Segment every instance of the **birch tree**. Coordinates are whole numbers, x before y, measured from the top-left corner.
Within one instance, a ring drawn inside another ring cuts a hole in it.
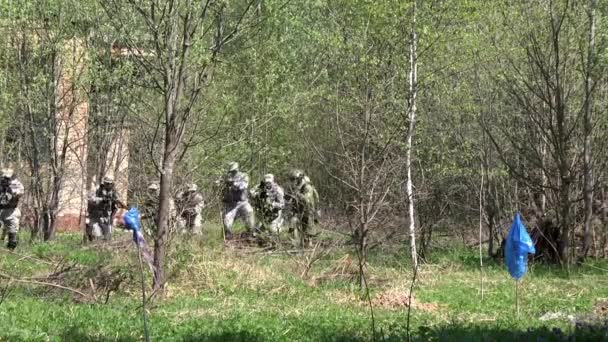
[[[413,145],[412,143],[415,131],[416,122],[417,106],[416,100],[417,100],[418,83],[417,76],[417,33],[416,28],[417,4],[414,0],[412,10],[412,21],[409,58],[410,65],[409,78],[409,93],[407,106],[409,123],[406,135],[406,171],[407,175],[406,186],[406,191],[408,203],[409,225],[410,248],[412,267],[417,270],[418,260],[416,244],[416,226],[415,217],[414,194],[412,175],[412,163]]]

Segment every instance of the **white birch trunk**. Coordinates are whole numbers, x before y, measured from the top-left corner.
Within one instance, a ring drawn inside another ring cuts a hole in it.
[[[418,262],[416,243],[414,195],[412,177],[412,155],[413,149],[412,142],[415,129],[416,118],[417,76],[417,54],[416,9],[416,2],[413,3],[413,18],[410,47],[410,63],[409,86],[409,128],[407,134],[407,148],[406,163],[407,177],[406,188],[408,201],[409,223],[410,247],[413,268],[417,270]]]

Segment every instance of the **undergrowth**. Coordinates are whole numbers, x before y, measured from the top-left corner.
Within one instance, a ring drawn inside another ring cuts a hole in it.
[[[338,237],[324,236],[316,249],[298,253],[286,238],[272,250],[244,244],[223,244],[213,226],[203,238],[189,239],[183,236],[174,239],[168,261],[169,282],[164,296],[153,295],[148,306],[152,339],[159,341],[368,341],[374,338],[383,341],[402,341],[406,339],[405,314],[411,272],[405,247],[385,246],[372,250],[367,270],[375,316],[376,333],[372,334],[369,305],[355,282],[356,260],[353,249]],[[520,286],[520,313],[515,312],[515,285],[500,262],[486,260],[483,272],[484,296],[480,294],[480,272],[475,251],[462,248],[434,253],[421,267],[413,298],[411,334],[414,340],[566,340],[574,336],[579,340],[607,339],[602,308],[608,297],[607,262],[590,261],[580,267],[564,270],[545,265],[532,265]],[[115,240],[110,244],[84,245],[80,235],[61,234],[51,243],[26,242],[25,233],[16,252],[0,251],[0,289],[6,289],[0,303],[0,340],[23,341],[71,340],[76,341],[137,341],[143,339],[136,251],[127,234],[116,234]]]

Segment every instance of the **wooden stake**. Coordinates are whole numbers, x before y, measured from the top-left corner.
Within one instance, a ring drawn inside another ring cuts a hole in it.
[[[481,300],[483,301],[484,297],[483,270],[483,263],[482,240],[482,225],[483,203],[483,187],[484,183],[483,162],[481,165],[481,182],[480,186],[479,207],[480,212],[479,215],[479,247],[480,269],[480,288]]]
[[[144,328],[144,334],[146,342],[150,342],[150,338],[148,325],[148,321],[146,305],[145,279],[143,264],[142,257],[141,253],[142,253],[139,243],[139,237],[137,237],[137,241],[135,241],[137,248],[139,262],[140,270],[141,281],[142,299],[142,316]]]
[[[519,319],[519,314],[520,310],[519,303],[519,286],[520,282],[519,280],[515,280],[515,296],[516,302],[516,318]]]

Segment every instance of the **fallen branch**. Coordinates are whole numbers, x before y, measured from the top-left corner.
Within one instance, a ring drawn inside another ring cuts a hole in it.
[[[30,284],[53,287],[58,288],[72,292],[80,295],[85,298],[89,297],[89,296],[78,290],[57,284],[39,281],[15,278],[3,273],[0,273],[0,277],[7,279],[11,281],[29,284]]]
[[[90,278],[89,277],[89,282],[94,300],[97,301],[96,291],[96,287],[92,279]]]
[[[491,240],[487,239],[482,241],[481,240],[481,244],[479,241],[474,241],[466,244],[467,247],[470,248],[476,247],[482,244],[488,243]]]
[[[2,304],[8,295],[8,294],[10,291],[9,287],[10,285],[10,281],[8,281],[5,287],[0,292],[0,305]]]
[[[81,269],[78,264],[72,264],[74,265],[69,265],[53,272],[49,274],[38,276],[26,278],[21,278],[24,280],[45,280],[56,279],[63,275],[63,274],[67,273],[71,271],[80,271]]]
[[[396,231],[392,231],[381,239],[380,239],[369,247],[369,251],[373,250],[378,247],[382,245],[387,241],[392,240],[392,239],[396,234],[397,233]]]
[[[26,255],[20,254],[10,250],[4,249],[0,249],[0,251],[5,253],[7,254],[11,254],[20,257],[20,259],[28,259],[49,265],[53,265],[54,266],[58,264],[53,262],[52,262],[38,258],[28,255]]]

